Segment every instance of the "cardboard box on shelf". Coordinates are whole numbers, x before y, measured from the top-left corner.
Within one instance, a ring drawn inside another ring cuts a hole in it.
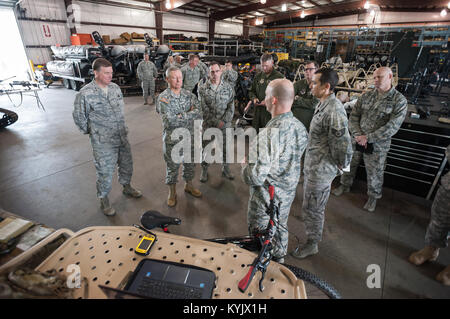
[[[125,32],[121,34],[120,37],[128,41],[132,40],[131,39],[131,35],[127,32]]]
[[[127,40],[123,38],[115,38],[117,39],[113,39],[112,42],[112,43],[117,44],[124,44],[128,43],[128,40]]]
[[[132,32],[131,37],[133,39],[144,39],[144,34],[136,33],[137,32]]]

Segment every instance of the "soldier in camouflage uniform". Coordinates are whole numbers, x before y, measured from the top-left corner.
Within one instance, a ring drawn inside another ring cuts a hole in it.
[[[238,78],[238,72],[233,69],[233,65],[231,61],[229,60],[227,60],[225,64],[225,70],[223,71],[222,78],[225,82],[229,83],[233,90],[234,93],[236,82]]]
[[[314,74],[318,67],[317,63],[313,61],[306,62],[305,79],[298,80],[294,83],[295,97],[294,102],[292,108],[292,112],[295,117],[302,122],[309,132],[310,123],[312,119],[314,113],[315,107],[319,102],[317,98],[312,95],[310,88],[311,81]]]
[[[300,175],[300,162],[307,143],[308,136],[305,127],[292,114],[290,110],[294,97],[293,84],[287,79],[276,79],[267,86],[265,97],[265,104],[272,117],[266,126],[250,144],[250,155],[258,153],[257,161],[248,163],[244,161],[242,165],[242,177],[245,183],[250,186],[250,196],[247,216],[250,235],[266,230],[269,219],[267,211],[270,201],[268,186],[273,185],[275,189],[275,204],[281,203],[279,214],[279,219],[273,241],[273,248],[272,255],[277,262],[284,262],[284,257],[287,253],[288,239],[287,224],[291,205],[295,197],[296,189]]]
[[[361,158],[364,160],[367,176],[368,194],[369,198],[364,207],[367,211],[374,212],[376,205],[376,200],[382,197],[382,192],[383,178],[387,155],[391,142],[391,137],[396,134],[404,120],[407,113],[407,99],[392,86],[392,71],[386,67],[381,67],[374,72],[375,84],[375,90],[365,93],[359,98],[350,115],[349,124],[349,129],[354,139],[354,151],[357,143],[366,148],[368,143],[373,143],[373,153],[371,154],[355,151],[353,157],[351,164],[350,172],[343,175],[340,181],[341,185],[333,192],[334,195],[339,196],[349,191],[355,177]]]
[[[427,261],[434,261],[438,257],[440,248],[445,248],[448,244],[448,237],[450,233],[450,171],[440,179],[442,180],[434,199],[431,210],[431,219],[427,228],[425,239],[425,246],[423,249],[413,253],[409,258],[410,262],[416,265],[421,265]],[[450,265],[449,265],[435,277],[436,279],[448,286],[450,285]],[[446,150],[447,161],[450,161],[450,144]]]
[[[142,196],[141,192],[131,187],[130,183],[132,177],[133,165],[130,145],[127,136],[128,130],[125,123],[123,111],[124,107],[122,92],[116,84],[111,82],[113,72],[111,63],[105,59],[99,58],[94,61],[93,66],[95,79],[82,88],[76,96],[74,103],[73,118],[76,125],[84,134],[89,134],[92,145],[97,178],[97,195],[100,199],[102,212],[106,215],[111,216],[115,214],[115,210],[109,204],[108,195],[111,189],[112,177],[118,163],[119,183],[123,185],[123,193],[136,198]]]
[[[149,60],[149,55],[145,53],[144,57],[144,61],[140,62],[137,68],[137,76],[141,82],[141,86],[143,91],[144,102],[144,106],[148,104],[148,97],[150,96],[153,104],[153,99],[155,91],[155,79],[158,75],[157,69],[154,63]]]
[[[200,80],[206,76],[204,67],[199,65],[199,61],[200,61],[198,56],[190,53],[189,58],[189,63],[185,64],[181,69],[183,77],[183,88],[188,91],[192,92]]]
[[[199,65],[203,72],[203,75],[201,79],[204,79],[206,82],[207,77],[209,73],[209,69],[208,65],[207,65],[202,61],[199,59],[198,65]]]
[[[176,163],[172,158],[172,150],[179,140],[172,140],[171,136],[173,131],[178,128],[185,128],[189,130],[191,134],[191,154],[183,154],[183,156],[190,156],[190,161],[183,162],[183,177],[186,182],[184,190],[195,197],[201,197],[201,192],[192,185],[195,171],[194,156],[194,120],[201,120],[202,116],[197,98],[190,92],[182,88],[182,74],[180,69],[176,67],[170,67],[166,72],[166,77],[169,87],[158,96],[156,108],[157,112],[161,115],[163,124],[163,147],[164,159],[167,165],[166,172],[166,184],[169,185],[169,196],[167,202],[168,206],[172,207],[176,205],[176,184],[178,181],[178,174],[180,163]]]
[[[164,73],[165,73],[169,67],[174,66],[180,68],[182,67],[181,62],[181,56],[179,55],[175,56],[169,56],[164,64],[164,69],[163,67]]]
[[[268,85],[272,80],[276,79],[285,78],[282,74],[274,69],[274,65],[273,56],[270,54],[263,54],[260,59],[262,71],[255,75],[249,92],[249,96],[250,100],[246,107],[244,111],[247,112],[249,109],[252,102],[255,104],[255,109],[253,118],[252,122],[252,126],[258,131],[266,126],[267,122],[271,119],[270,113],[266,110],[264,101],[265,97],[265,91]]]
[[[348,129],[348,122],[346,113],[342,104],[335,96],[333,90],[338,81],[338,76],[335,70],[323,68],[314,73],[312,85],[312,92],[320,101],[316,108],[310,127],[309,139],[306,151],[304,170],[305,175],[303,189],[302,218],[305,224],[307,240],[306,244],[296,249],[292,254],[295,258],[303,258],[318,253],[318,244],[322,238],[325,208],[328,200],[332,181],[338,175],[342,173],[342,169],[350,164],[352,153],[351,139]]]
[[[222,175],[230,180],[234,179],[226,159],[227,154],[226,141],[226,129],[232,127],[232,122],[234,114],[234,94],[232,89],[229,84],[222,79],[222,70],[218,62],[210,62],[210,76],[206,83],[199,85],[199,96],[200,104],[203,116],[203,131],[205,131],[209,128],[217,128],[222,130],[223,145],[218,146],[222,148],[223,159],[223,164]],[[200,179],[201,182],[206,182],[208,179],[208,174],[207,172],[209,164],[205,157],[202,163],[202,171]],[[206,145],[216,141],[203,140],[203,148],[205,149]]]

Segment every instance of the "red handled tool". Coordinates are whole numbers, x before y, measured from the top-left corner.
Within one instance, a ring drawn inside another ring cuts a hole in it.
[[[261,278],[259,282],[259,288],[261,292],[264,290],[262,283],[264,279],[266,271],[272,257],[271,252],[272,248],[272,244],[271,242],[276,231],[275,225],[278,221],[279,215],[279,205],[275,207],[274,198],[275,189],[273,185],[269,185],[270,204],[267,212],[270,217],[266,230],[262,234],[256,235],[260,239],[261,245],[261,249],[258,255],[250,266],[249,270],[245,277],[239,282],[238,287],[241,292],[245,292],[251,282],[257,271],[261,271]]]

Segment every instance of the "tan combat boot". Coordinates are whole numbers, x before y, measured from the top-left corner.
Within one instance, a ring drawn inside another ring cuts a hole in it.
[[[426,246],[426,247],[418,251],[411,254],[408,260],[412,263],[418,266],[421,265],[427,261],[432,261],[436,260],[439,254],[439,248],[435,248],[430,246]]]
[[[233,174],[232,174],[228,165],[224,165],[222,169],[222,176],[230,180],[233,180],[234,178]]]
[[[192,196],[197,197],[201,197],[202,195],[202,193],[192,185],[192,181],[187,181],[184,188],[185,192],[190,193]]]
[[[142,197],[142,193],[141,191],[134,188],[129,184],[125,184],[127,185],[123,185],[123,194],[131,197],[138,198]]]
[[[176,184],[170,184],[169,187],[169,195],[167,201],[168,206],[170,207],[174,207],[176,204]]]
[[[450,286],[450,265],[448,266],[436,276],[436,280],[437,280],[447,286]]]
[[[109,200],[107,196],[103,197],[105,198],[100,198],[101,208],[102,212],[107,216],[113,216],[115,215],[115,211],[113,207],[110,206]]]
[[[200,182],[204,183],[207,182],[208,178],[208,167],[206,166],[202,166],[202,168],[200,178]]]
[[[332,191],[330,192],[335,196],[340,196],[344,193],[350,192],[350,187],[346,186],[345,186],[341,184],[341,185]]]

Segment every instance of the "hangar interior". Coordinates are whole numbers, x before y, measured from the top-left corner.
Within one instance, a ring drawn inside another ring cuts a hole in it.
[[[181,225],[169,225],[170,234],[154,229],[160,239],[149,255],[179,263],[181,254],[186,254],[181,263],[212,269],[218,279],[211,298],[269,298],[272,288],[275,298],[330,298],[327,294],[307,280],[294,284],[293,292],[278,289],[270,280],[275,271],[286,271],[274,261],[270,261],[265,293],[258,291],[258,273],[246,293],[239,292],[238,285],[256,254],[228,245],[222,259],[208,255],[190,254],[183,244],[200,245],[198,240],[248,235],[247,214],[250,193],[241,176],[241,163],[238,158],[230,167],[234,180],[223,178],[220,164],[210,164],[207,182],[200,182],[201,164],[196,163],[193,184],[202,194],[199,199],[184,192],[181,171],[176,186],[177,202],[174,207],[167,206],[166,164],[164,160],[163,123],[155,102],[168,85],[164,65],[170,56],[181,56],[186,65],[190,54],[196,54],[203,63],[231,61],[239,76],[235,87],[233,128],[248,128],[244,111],[253,77],[260,69],[260,56],[266,53],[273,55],[276,69],[292,82],[305,78],[305,63],[312,60],[337,71],[340,81],[334,92],[341,91],[347,104],[373,87],[374,70],[388,65],[393,71],[393,85],[408,99],[408,112],[397,134],[393,136],[385,167],[382,194],[373,213],[363,209],[367,196],[366,172],[361,164],[351,191],[338,197],[331,194],[326,205],[322,239],[317,254],[300,260],[287,253],[283,263],[305,270],[330,284],[344,299],[446,299],[450,297],[450,289],[434,277],[450,264],[450,249],[442,247],[438,258],[419,267],[410,263],[407,257],[423,247],[433,201],[449,166],[445,151],[450,142],[449,66],[450,2],[434,0],[427,1],[263,0],[162,0],[27,0],[17,1],[0,1],[1,33],[4,44],[0,57],[0,229],[1,238],[0,274],[11,261],[20,262],[20,257],[60,229],[70,230],[70,234],[32,265],[38,269],[55,268],[59,275],[68,275],[52,264],[56,257],[78,251],[67,246],[77,239],[74,234],[90,227],[106,227],[110,242],[115,240],[113,229],[141,223],[141,215],[150,210],[181,220]],[[97,176],[90,139],[77,128],[72,114],[76,97],[93,78],[92,63],[97,57],[105,57],[112,63],[114,74],[112,81],[120,87],[124,104],[123,112],[133,159],[132,185],[142,192],[140,199],[124,196],[115,170],[109,200],[116,213],[113,217],[103,214],[96,193]],[[126,278],[115,275],[123,264],[115,265],[107,262],[92,271],[92,261],[81,262],[82,274],[96,290],[90,298],[106,298],[96,284],[118,289]],[[288,218],[288,252],[307,241],[302,213],[303,178],[302,172]],[[154,97],[150,103],[144,104],[136,69],[146,53],[157,68]],[[143,257],[136,255],[131,247],[124,265],[132,272]],[[177,240],[171,252],[163,258],[159,249],[165,242],[170,250],[170,235]],[[6,222],[30,221],[9,234]],[[249,145],[235,136],[235,150]],[[80,251],[89,259],[89,242]],[[331,189],[339,187],[339,177],[335,177]],[[31,245],[20,241],[28,234]],[[228,272],[228,262],[237,266]],[[0,276],[0,285],[5,285],[7,280]],[[76,298],[86,297],[76,291]]]

